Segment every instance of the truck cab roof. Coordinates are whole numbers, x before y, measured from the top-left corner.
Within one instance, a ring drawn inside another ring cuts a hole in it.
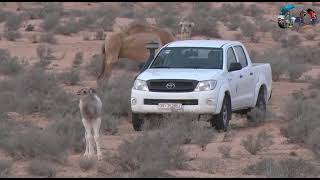
[[[241,44],[241,43],[237,41],[223,40],[183,40],[181,41],[175,41],[168,44],[167,47],[204,47],[217,48],[221,48],[225,45],[232,44]]]

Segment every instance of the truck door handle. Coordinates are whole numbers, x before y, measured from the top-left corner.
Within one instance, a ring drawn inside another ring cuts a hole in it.
[[[240,75],[240,79],[241,78],[244,76]]]
[[[253,74],[253,72],[250,72],[251,77]]]

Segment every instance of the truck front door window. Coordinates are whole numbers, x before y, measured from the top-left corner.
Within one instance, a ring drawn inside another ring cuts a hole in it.
[[[227,51],[227,69],[231,68],[230,67],[231,62],[232,63],[236,63],[237,62],[236,57],[232,48],[230,47]]]

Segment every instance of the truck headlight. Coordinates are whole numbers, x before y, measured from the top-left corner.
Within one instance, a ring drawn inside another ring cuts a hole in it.
[[[194,91],[207,91],[212,90],[216,87],[217,81],[213,80],[209,80],[205,81],[200,81]]]
[[[137,79],[136,79],[134,83],[133,89],[138,90],[144,91],[148,91],[148,87],[146,81],[141,80]]]

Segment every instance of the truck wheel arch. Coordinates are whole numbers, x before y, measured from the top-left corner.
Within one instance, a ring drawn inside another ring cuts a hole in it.
[[[217,105],[215,113],[219,113],[221,110],[224,97],[228,96],[228,99],[231,106],[232,108],[232,104],[231,97],[229,89],[225,86],[222,86],[220,89],[219,95],[217,103]]]
[[[258,96],[261,90],[262,90],[264,94],[263,94],[266,101],[266,103],[268,99],[267,98],[267,91],[268,93],[267,89],[266,84],[262,83],[263,84],[258,85],[255,91],[255,100],[253,106],[255,106],[257,102]]]

